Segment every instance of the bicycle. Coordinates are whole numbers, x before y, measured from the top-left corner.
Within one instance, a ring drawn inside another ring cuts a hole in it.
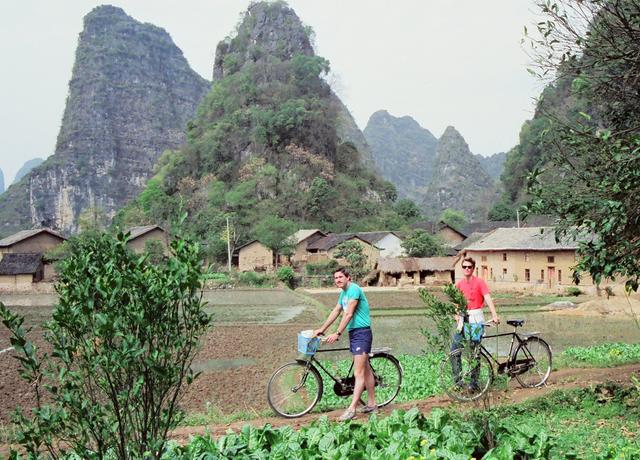
[[[342,351],[348,351],[349,348],[318,349],[320,339],[310,339],[306,348],[301,349],[301,344],[299,335],[299,351],[305,355],[305,359],[297,359],[282,366],[273,373],[269,381],[267,389],[267,397],[270,407],[279,415],[286,418],[296,418],[309,413],[322,398],[324,386],[319,368],[334,382],[333,389],[338,396],[346,397],[352,395],[354,390],[355,378],[353,373],[354,365],[352,361],[346,376],[342,377],[335,375],[316,359],[316,353],[324,353]],[[375,394],[378,408],[384,407],[394,400],[401,387],[403,372],[401,365],[397,358],[390,354],[391,348],[374,348],[369,354],[369,363],[373,371],[375,383]]]
[[[497,373],[515,377],[521,386],[525,388],[534,388],[543,386],[550,375],[552,363],[552,354],[550,346],[534,332],[525,334],[518,334],[517,328],[523,326],[525,320],[509,320],[505,322],[515,328],[512,332],[502,333],[483,337],[479,343],[469,342],[464,346],[449,353],[441,363],[440,368],[440,385],[450,397],[459,401],[473,401],[484,395],[492,384],[495,375],[493,363],[497,366]],[[483,345],[484,340],[511,335],[511,342],[507,361],[500,362]],[[454,372],[457,366],[460,372]],[[490,326],[491,322],[484,325]]]

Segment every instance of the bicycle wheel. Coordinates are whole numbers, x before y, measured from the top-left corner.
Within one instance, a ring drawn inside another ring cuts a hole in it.
[[[307,367],[307,363],[295,361],[284,365],[275,371],[269,380],[267,392],[268,402],[272,409],[279,415],[288,418],[300,417],[312,410],[322,396],[323,386],[321,376],[315,367],[311,366]]]
[[[540,387],[545,383],[551,372],[552,360],[552,355],[550,347],[545,341],[538,337],[534,336],[528,338],[517,347],[515,354],[515,361],[509,370],[510,375],[515,376],[522,387]]]
[[[450,352],[440,365],[440,387],[453,399],[460,401],[472,401],[477,399],[486,393],[493,381],[493,368],[489,359],[483,352],[467,346]]]
[[[373,371],[375,382],[375,397],[378,408],[385,406],[395,399],[400,390],[402,382],[402,369],[400,363],[394,356],[383,353],[371,357],[369,362]],[[364,392],[363,397],[367,394]]]

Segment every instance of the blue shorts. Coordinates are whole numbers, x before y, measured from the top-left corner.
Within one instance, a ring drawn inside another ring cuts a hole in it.
[[[349,330],[350,352],[354,355],[359,355],[371,352],[372,342],[372,331],[370,327],[363,327],[359,328],[356,328]]]

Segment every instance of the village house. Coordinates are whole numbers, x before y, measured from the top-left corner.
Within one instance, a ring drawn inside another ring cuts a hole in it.
[[[462,230],[458,230],[442,221],[436,223],[429,221],[424,221],[413,224],[412,227],[414,230],[421,229],[426,231],[432,235],[439,237],[446,246],[453,247],[462,242],[467,236]]]
[[[141,253],[147,250],[155,244],[160,244],[164,255],[169,255],[169,235],[163,228],[157,225],[149,225],[147,226],[141,226],[133,227],[129,229],[130,236],[127,245],[130,249],[137,253]]]
[[[337,259],[334,255],[339,244],[346,241],[356,241],[363,246],[363,254],[368,258],[364,268],[371,269],[376,265],[380,256],[380,249],[374,245],[360,237],[356,234],[352,233],[335,234],[331,233],[315,241],[307,246],[308,255],[307,262],[312,263],[324,262],[333,259]],[[341,259],[337,260],[341,263],[346,263]]]
[[[249,271],[271,271],[274,267],[274,255],[272,250],[257,240],[253,240],[235,249],[236,250],[238,265],[238,270],[242,272]]]
[[[425,285],[442,285],[453,282],[454,278],[454,265],[457,259],[456,257],[438,257],[420,258],[406,257],[404,258],[380,258],[377,265],[378,277],[377,286],[384,286]]]
[[[57,246],[66,240],[64,236],[50,229],[44,228],[39,229],[23,230],[0,240],[0,260],[4,254],[11,253],[28,253],[32,254],[37,253],[41,254]]]
[[[573,268],[576,264],[576,250],[579,244],[575,241],[566,241],[556,242],[553,227],[524,227],[522,228],[499,228],[482,235],[462,249],[455,266],[455,280],[462,279],[461,261],[463,257],[472,257],[476,262],[476,276],[485,280],[492,289],[534,291],[561,293],[568,287],[573,286]],[[579,287],[588,292],[595,291],[595,286],[590,278],[584,276]]]
[[[44,280],[44,267],[42,254],[14,253],[7,253],[0,261],[0,288],[24,290],[31,288],[32,284]]]
[[[380,231],[378,232],[358,232],[356,235],[360,238],[366,241],[380,250],[379,258],[400,257],[406,255],[404,249],[401,245],[403,241],[399,234],[391,231]]]
[[[56,247],[67,239],[51,229],[41,228],[21,231],[0,240],[0,286],[9,288],[16,287],[24,288],[41,281],[51,281],[55,276],[55,270],[52,261],[47,260],[43,255],[48,251]]]
[[[320,239],[326,236],[326,234],[318,229],[302,229],[304,230],[299,230],[290,237],[291,240],[294,245],[294,252],[289,258],[291,264],[295,266],[304,264],[307,262],[308,254],[307,248],[309,244],[311,244]]]

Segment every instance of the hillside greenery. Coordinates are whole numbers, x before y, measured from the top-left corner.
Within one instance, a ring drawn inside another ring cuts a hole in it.
[[[581,273],[587,273],[597,281],[618,276],[624,278],[629,289],[637,290],[640,279],[640,210],[637,205],[637,197],[640,192],[640,93],[637,88],[640,74],[640,0],[592,0],[581,2],[560,0],[549,2],[539,2],[540,11],[546,19],[538,25],[539,38],[531,41],[537,57],[538,69],[542,75],[555,72],[559,76],[555,94],[563,94],[563,98],[554,103],[555,110],[545,113],[546,119],[535,120],[531,127],[542,132],[531,134],[531,138],[540,148],[541,155],[528,176],[529,212],[550,213],[559,217],[558,237],[569,234],[583,241],[579,249],[581,257],[574,275],[577,283]]]
[[[289,57],[281,53],[260,54],[259,46],[245,44],[252,19],[246,17],[227,49],[231,50],[224,57],[224,76],[215,82],[199,108],[195,119],[188,124],[187,144],[178,151],[167,151],[160,159],[155,177],[148,182],[146,189],[117,216],[116,223],[122,226],[143,221],[163,224],[173,221],[182,213],[187,212],[186,231],[206,243],[207,256],[222,261],[226,256],[226,243],[220,236],[229,217],[235,231],[234,243],[239,244],[259,238],[266,218],[280,218],[292,223],[292,228],[321,228],[326,231],[359,231],[402,228],[411,218],[411,212],[398,212],[392,207],[397,195],[395,187],[364,165],[360,153],[353,143],[340,141],[337,134],[337,109],[331,98],[331,89],[322,77],[329,71],[329,62],[321,57],[297,53]],[[266,6],[276,10],[284,7],[278,3]],[[245,58],[253,53],[258,53],[254,60]]]

